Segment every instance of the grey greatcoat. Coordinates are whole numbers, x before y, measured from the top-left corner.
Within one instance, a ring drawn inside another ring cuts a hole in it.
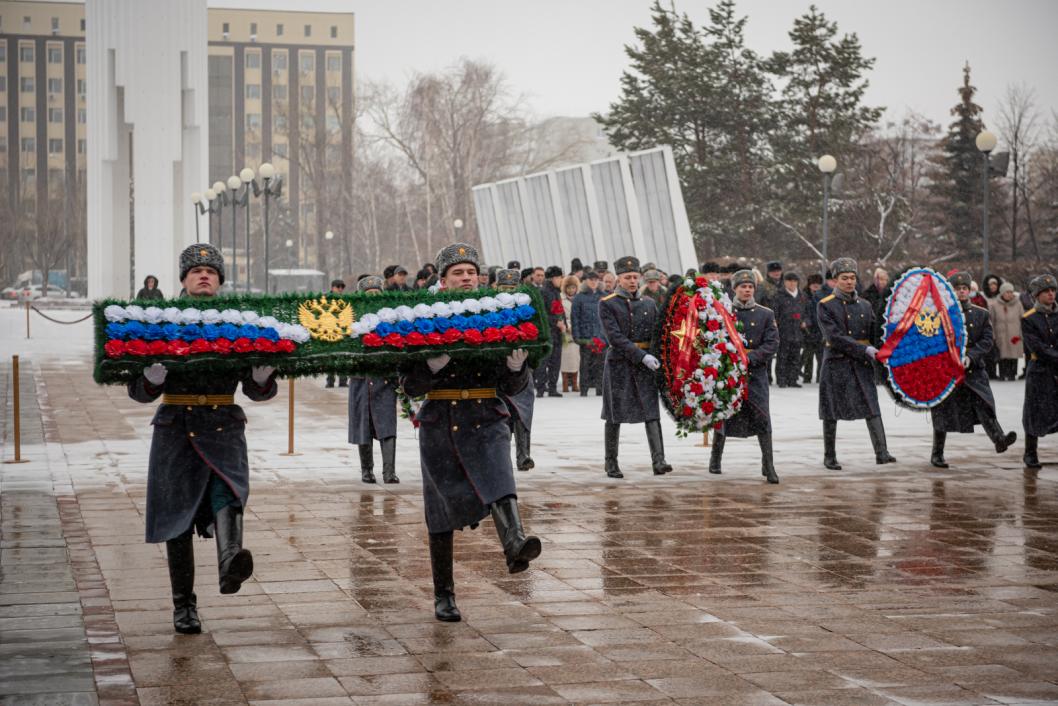
[[[779,333],[773,311],[751,301],[749,308],[742,308],[736,303],[734,313],[743,328],[742,333],[749,363],[748,378],[748,396],[739,412],[723,423],[723,435],[739,438],[745,438],[771,432],[768,375],[768,364],[779,348]]]
[[[975,425],[981,424],[981,417],[996,417],[995,404],[987,373],[987,359],[993,349],[993,330],[988,311],[965,301],[962,308],[966,324],[967,337],[965,354],[971,361],[963,382],[942,402],[930,410],[934,431],[972,433]]]
[[[146,510],[146,542],[162,542],[178,537],[194,526],[202,536],[211,536],[212,515],[207,494],[211,473],[222,480],[245,508],[249,491],[249,471],[245,433],[246,415],[239,405],[203,406],[185,406],[161,404],[152,419],[153,434],[148,463]],[[272,399],[278,390],[273,376],[262,386],[257,385],[248,369],[242,377],[225,374],[182,374],[170,371],[161,386],[154,387],[142,375],[127,384],[129,396],[139,402],[151,403],[164,393],[206,395],[234,394],[241,382],[244,395],[257,402]]]
[[[352,444],[371,444],[373,439],[381,440],[397,435],[396,390],[395,384],[392,380],[374,377],[350,377],[349,382],[348,421],[348,441]]]
[[[880,415],[871,357],[866,352],[874,326],[874,315],[870,303],[852,293],[848,295],[836,291],[820,300],[817,309],[817,319],[825,346],[820,380],[819,399],[819,418],[825,420],[851,420],[868,418]]]
[[[512,416],[516,418],[528,429],[532,429],[532,423],[536,396],[532,385],[527,385],[519,392],[513,395],[504,396],[504,400]]]
[[[510,456],[509,411],[501,396],[514,396],[529,384],[530,374],[526,365],[518,372],[511,372],[503,359],[496,361],[451,361],[435,375],[425,362],[412,365],[403,371],[401,384],[406,394],[415,398],[436,390],[461,390],[493,388],[499,396],[483,399],[448,400],[427,400],[418,412],[420,453],[426,521],[429,532],[436,534],[475,525],[489,514],[492,502],[517,493]]]
[[[608,344],[605,356],[603,376],[603,399],[602,418],[612,423],[641,423],[660,419],[658,392],[654,373],[642,363],[653,334],[658,308],[654,300],[641,298],[638,293],[632,294],[619,287],[615,292],[602,298],[599,303],[600,317]]]
[[[1025,381],[1025,392],[1023,406],[1023,424],[1026,434],[1039,437],[1058,432],[1058,312],[1045,313],[1036,307],[1026,312],[1022,319],[1022,336],[1028,358]]]

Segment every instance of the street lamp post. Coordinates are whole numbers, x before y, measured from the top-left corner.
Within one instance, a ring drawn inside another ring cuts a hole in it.
[[[983,187],[982,220],[983,262],[982,277],[986,276],[989,271],[989,184],[990,154],[997,145],[997,137],[989,131],[985,130],[978,134],[975,140],[976,147],[983,155],[982,183]]]
[[[333,249],[332,242],[335,234],[330,230],[329,230],[324,233],[324,238],[327,243],[327,254],[328,270],[327,277],[331,276],[329,272],[333,256]],[[340,264],[339,269],[340,271]]]
[[[230,197],[232,208],[232,290],[237,288],[238,269],[237,268],[237,208],[240,204],[240,200],[238,194],[238,190],[242,185],[242,181],[239,176],[232,175],[227,180],[227,187],[231,192]]]
[[[223,224],[221,216],[224,207],[227,203],[226,186],[223,181],[218,180],[212,185],[211,189],[215,195],[215,199],[212,205],[216,206],[217,236],[217,248],[223,253]]]
[[[193,192],[191,195],[191,199],[193,206],[193,213],[196,229],[196,243],[200,241],[200,228],[199,219],[201,214],[200,212],[202,208],[201,204],[203,200],[203,195],[199,192]]]
[[[263,190],[264,200],[263,228],[264,232],[264,291],[269,293],[269,268],[270,262],[269,258],[270,252],[269,213],[270,198],[280,196],[282,188],[281,177],[276,174],[274,166],[270,163],[266,162],[260,165],[258,172],[264,181],[264,186]],[[252,183],[255,195],[259,197],[262,191],[254,180]]]
[[[819,158],[818,163],[818,168],[822,172],[824,182],[823,223],[822,257],[823,261],[821,274],[825,275],[826,270],[828,266],[828,217],[831,180],[837,165],[836,159],[832,156],[828,154]]]
[[[246,293],[250,292],[251,255],[250,240],[250,203],[251,183],[256,188],[255,175],[253,168],[246,167],[240,171],[239,177],[244,187],[244,193],[242,199],[242,204],[245,208],[245,284],[244,289]],[[255,195],[258,189],[254,188]]]

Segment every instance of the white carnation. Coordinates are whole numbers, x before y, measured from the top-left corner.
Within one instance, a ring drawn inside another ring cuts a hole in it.
[[[181,311],[180,319],[179,323],[186,325],[189,324],[199,324],[202,320],[201,311],[193,308],[187,308]]]
[[[424,303],[420,303],[413,308],[412,310],[416,318],[429,318],[433,316],[432,309],[430,305]]]
[[[205,324],[219,324],[222,320],[221,313],[215,309],[208,309],[201,312],[202,322]]]
[[[466,312],[465,302],[456,300],[448,303],[454,315],[461,315]]]
[[[310,337],[308,330],[299,325],[291,325],[290,332],[290,339],[295,341],[297,343],[304,343],[308,341]]]
[[[396,323],[398,316],[395,310],[389,307],[385,307],[377,311],[377,315],[380,321],[388,323]]]
[[[489,296],[485,296],[478,300],[483,310],[493,312],[499,308],[496,298]]]
[[[372,331],[376,328],[381,321],[379,315],[372,313],[368,313],[363,316],[360,321],[361,326],[361,330],[365,333]]]
[[[531,304],[531,297],[527,293],[523,292],[516,292],[512,294],[514,301],[517,306],[522,306]]]
[[[125,307],[126,317],[129,320],[140,321],[141,323],[144,319],[144,312],[143,308],[137,305],[131,304]]]
[[[224,322],[236,325],[242,325],[243,321],[242,316],[240,311],[233,309],[226,309],[221,313],[221,317]]]
[[[260,318],[257,312],[248,310],[241,311],[241,316],[243,323],[248,324],[255,324]]]
[[[146,308],[144,311],[144,319],[147,323],[154,324],[162,323],[163,317],[163,311],[157,307],[152,306]]]
[[[482,308],[480,300],[475,299],[467,299],[462,302],[466,310],[473,314],[477,314],[481,312]]]
[[[110,305],[104,308],[104,315],[107,320],[111,322],[119,322],[124,321],[127,317],[127,313],[124,307],[117,305]]]
[[[394,311],[399,318],[404,321],[413,321],[415,317],[413,310],[409,307],[405,305],[397,306]]]
[[[451,308],[447,302],[436,302],[429,307],[434,317],[449,317],[452,313]]]
[[[271,316],[262,316],[257,321],[257,325],[261,327],[268,328],[276,329],[279,323],[278,320]]]
[[[508,292],[498,293],[495,299],[499,307],[505,309],[509,309],[515,307],[515,297],[510,293]]]
[[[163,316],[166,322],[175,324],[180,322],[181,311],[178,307],[168,307],[163,312]]]

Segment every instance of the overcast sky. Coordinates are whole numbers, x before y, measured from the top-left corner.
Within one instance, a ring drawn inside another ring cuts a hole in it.
[[[211,6],[355,12],[357,21],[356,52],[358,78],[402,83],[411,73],[444,68],[461,56],[492,61],[504,72],[515,92],[524,94],[538,116],[559,115],[581,116],[605,110],[618,93],[620,72],[628,65],[622,47],[633,39],[632,27],[649,25],[650,0],[270,0],[211,0]],[[988,125],[1008,84],[1021,82],[1035,89],[1042,116],[1058,109],[1058,0],[817,0],[818,7],[845,32],[857,32],[867,56],[876,58],[867,95],[868,104],[887,107],[886,119],[900,118],[909,107],[946,126],[965,60],[970,62]],[[762,54],[789,47],[788,33],[794,18],[809,8],[808,0],[738,0],[740,13],[748,16],[748,45]],[[674,0],[699,25],[708,21],[708,0]]]

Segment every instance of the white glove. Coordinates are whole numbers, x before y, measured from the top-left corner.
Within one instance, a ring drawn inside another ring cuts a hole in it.
[[[971,360],[968,356],[964,356],[961,360],[962,365],[965,371],[967,368],[968,370],[971,365]]]
[[[254,366],[252,369],[252,377],[255,383],[259,386],[263,386],[274,373],[275,372],[275,368],[271,366]]]
[[[651,370],[654,371],[658,370],[660,367],[660,363],[657,358],[652,355],[648,354],[642,359],[642,363]]]
[[[507,367],[513,372],[519,372],[522,368],[528,356],[528,352],[523,349],[516,349],[509,354],[506,359]]]
[[[866,346],[866,355],[873,360],[877,360],[878,350],[872,346]]]
[[[427,364],[432,373],[436,374],[450,362],[450,356],[447,354],[444,354],[427,359]]]
[[[143,374],[144,376],[150,384],[156,387],[163,384],[167,375],[167,370],[163,364],[159,363],[156,363],[144,369]]]

